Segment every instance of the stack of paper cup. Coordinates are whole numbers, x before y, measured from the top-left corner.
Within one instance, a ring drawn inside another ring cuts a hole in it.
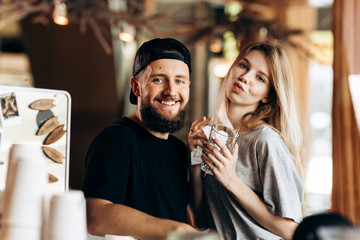
[[[41,238],[43,214],[43,202],[47,180],[46,163],[43,161],[41,148],[39,145],[29,144],[16,144],[11,147],[10,152],[7,176],[6,185],[4,195],[3,214],[2,225],[1,240],[17,240],[21,239],[34,240],[40,240]]]
[[[45,231],[44,238],[47,240],[87,240],[86,219],[86,213],[85,200],[83,192],[78,190],[71,190],[64,193],[55,194],[51,196],[50,203],[49,215],[47,223],[45,225]]]

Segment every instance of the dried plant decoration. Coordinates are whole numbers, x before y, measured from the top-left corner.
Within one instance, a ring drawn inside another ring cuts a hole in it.
[[[43,146],[42,149],[45,155],[50,159],[56,163],[62,164],[64,162],[62,161],[65,157],[65,156],[55,149],[50,147],[47,147]]]
[[[51,109],[52,108],[56,106],[53,102],[54,102],[54,99],[42,99],[32,102],[29,106],[29,108],[36,110],[42,111],[46,111]]]
[[[66,133],[66,130],[62,129],[64,128],[64,125],[61,125],[59,126],[48,135],[44,142],[44,145],[49,145],[56,142],[57,141]]]
[[[59,124],[58,117],[56,116],[53,117],[47,120],[41,125],[36,134],[37,135],[39,136],[40,135],[48,134],[54,130]]]
[[[53,175],[49,173],[48,176],[48,183],[53,183],[58,181],[58,178]]]
[[[112,48],[105,36],[104,26],[117,26],[117,24],[125,21],[135,27],[137,34],[147,35],[147,37],[162,37],[166,36],[181,37],[187,45],[193,45],[201,41],[209,41],[215,37],[219,37],[219,33],[222,34],[226,31],[233,31],[239,43],[245,38],[252,39],[261,33],[266,32],[266,38],[274,39],[282,41],[293,47],[303,50],[304,49],[299,43],[295,42],[290,38],[294,35],[304,34],[298,30],[289,28],[278,19],[261,17],[263,9],[269,8],[264,5],[266,1],[239,1],[243,5],[243,9],[236,17],[235,21],[225,17],[219,22],[214,23],[214,19],[206,19],[194,23],[194,19],[184,19],[180,20],[174,16],[183,10],[177,7],[172,8],[160,13],[149,13],[144,6],[145,0],[125,0],[126,10],[110,10],[106,1],[98,0],[62,0],[67,6],[67,17],[70,24],[78,24],[80,33],[84,33],[88,28],[92,29],[101,46],[107,54],[112,54]],[[10,22],[19,21],[31,15],[32,23],[40,23],[48,26],[54,7],[54,1],[40,0],[7,0],[0,2],[0,30]],[[237,1],[223,0],[223,4]],[[208,2],[211,0],[199,0],[199,2]],[[277,8],[273,6],[272,9]]]

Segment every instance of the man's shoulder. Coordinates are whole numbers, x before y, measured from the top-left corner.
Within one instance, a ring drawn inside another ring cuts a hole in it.
[[[101,139],[105,137],[106,138],[123,137],[129,137],[133,135],[134,131],[134,126],[131,125],[131,121],[130,119],[122,118],[106,126],[101,130],[97,136],[97,138],[101,138]]]
[[[185,144],[180,138],[172,134],[169,134],[169,140],[173,141],[178,143]]]
[[[106,126],[103,130],[104,131],[113,131],[111,130],[125,131],[130,130],[136,127],[136,126],[129,118],[125,117],[122,118]]]

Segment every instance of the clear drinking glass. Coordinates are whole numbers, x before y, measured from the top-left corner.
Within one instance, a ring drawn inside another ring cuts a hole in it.
[[[234,129],[221,124],[215,124],[211,126],[211,130],[209,136],[209,143],[210,143],[214,146],[220,151],[220,149],[217,145],[217,144],[213,142],[213,139],[216,138],[220,140],[231,152],[239,136],[238,132]],[[201,164],[201,168],[205,173],[213,175],[208,165],[203,162]]]

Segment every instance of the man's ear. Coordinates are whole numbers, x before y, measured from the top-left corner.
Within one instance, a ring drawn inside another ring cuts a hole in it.
[[[130,82],[132,89],[132,90],[136,97],[140,96],[139,85],[139,81],[135,78],[133,76],[130,80]]]

